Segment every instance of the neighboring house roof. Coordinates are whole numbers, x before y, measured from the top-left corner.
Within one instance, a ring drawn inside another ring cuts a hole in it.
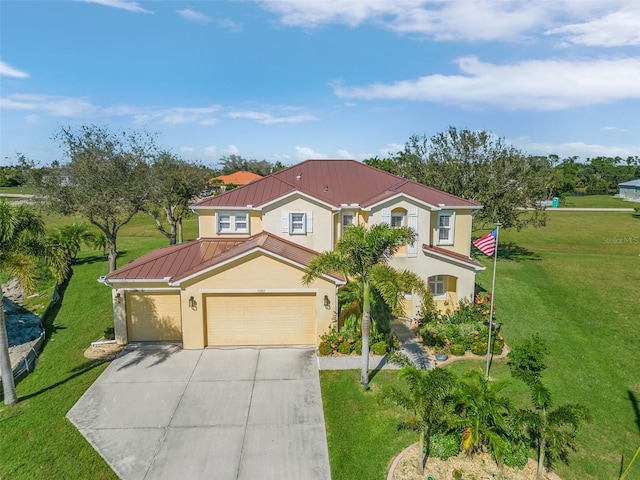
[[[240,171],[227,175],[223,175],[216,177],[210,179],[210,182],[216,181],[220,181],[227,185],[244,185],[258,179],[263,178],[262,176],[251,172],[245,171]]]
[[[428,255],[441,259],[447,260],[460,265],[472,268],[477,271],[483,270],[487,267],[465,255],[438,247],[425,244],[422,247],[423,252]]]
[[[309,263],[318,253],[266,232],[261,233],[245,239],[204,238],[181,244],[158,249],[114,271],[106,276],[106,281],[165,281],[171,284],[178,284],[183,281],[222,264],[255,251],[261,251],[283,259],[291,263],[306,267]],[[338,273],[327,275],[330,279],[339,283],[344,283],[345,279],[342,275]]]
[[[203,207],[261,207],[279,198],[292,194],[298,193],[312,197],[335,208],[346,205],[357,205],[363,208],[368,208],[396,196],[403,195],[408,196],[437,208],[468,208],[473,209],[482,208],[478,204],[417,183],[352,160],[308,160],[218,196],[207,198],[193,205],[194,208]]]
[[[640,187],[640,179],[637,179],[629,181],[623,183],[619,183],[618,185],[624,187]]]

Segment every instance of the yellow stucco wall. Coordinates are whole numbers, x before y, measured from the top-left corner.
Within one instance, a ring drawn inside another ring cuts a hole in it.
[[[332,224],[333,226],[332,212],[330,208],[310,200],[305,197],[298,195],[294,195],[263,208],[262,215],[262,228],[266,231],[292,242],[319,252],[331,250],[333,245]],[[288,231],[283,233],[282,222],[282,211],[291,212],[312,212],[313,220],[313,232],[308,232],[305,234],[290,234]]]
[[[470,210],[449,210],[455,213],[454,218],[454,245],[438,244],[438,211],[431,212],[431,239],[430,244],[448,250],[468,256],[470,254],[471,240],[471,230],[473,217]]]
[[[318,279],[308,286],[301,285],[303,270],[278,259],[259,253],[254,253],[247,257],[237,260],[218,269],[213,272],[207,273],[182,285],[183,313],[183,347],[189,349],[199,349],[205,346],[207,334],[206,329],[206,314],[204,310],[205,296],[210,293],[237,292],[247,293],[290,292],[300,292],[307,289],[316,290],[316,338],[319,343],[319,335],[326,331],[335,320],[335,284],[329,280]],[[199,306],[194,310],[188,307],[188,300],[192,295]],[[331,305],[328,310],[324,305],[325,294],[330,299]]]
[[[243,238],[262,232],[262,212],[257,210],[253,210],[237,211],[240,212],[249,212],[249,232],[245,234],[235,233],[231,233],[217,234],[215,210],[198,210],[199,238],[222,238],[226,237]],[[237,210],[225,210],[221,208],[220,211],[233,213]]]

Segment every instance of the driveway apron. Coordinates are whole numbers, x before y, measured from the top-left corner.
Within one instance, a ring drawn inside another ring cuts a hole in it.
[[[116,359],[66,415],[121,478],[127,480],[186,479],[233,479],[324,480],[330,478],[329,462],[317,364],[314,348],[255,348],[184,350],[174,345],[131,345]]]

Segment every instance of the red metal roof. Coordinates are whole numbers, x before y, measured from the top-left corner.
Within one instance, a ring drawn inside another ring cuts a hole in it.
[[[262,232],[249,238],[237,239],[205,238],[178,245],[161,248],[127,264],[106,276],[107,281],[156,280],[164,280],[168,283],[175,283],[197,274],[205,270],[255,250],[260,249],[306,267],[318,253],[314,251],[288,241],[267,232]],[[330,278],[343,283],[344,277],[340,274],[331,274]]]
[[[232,206],[245,207],[249,205],[259,207],[287,194],[294,192],[303,193],[336,207],[345,204],[357,204],[363,207],[368,207],[399,194],[405,194],[436,207],[456,207],[479,208],[478,204],[402,178],[353,160],[308,160],[218,196],[206,198],[192,206],[196,207],[227,207]]]
[[[485,266],[478,262],[474,260],[470,257],[459,253],[448,250],[435,246],[425,244],[421,247],[426,254],[432,253],[438,256],[447,258],[456,263],[463,263],[474,268],[476,270],[484,270]]]

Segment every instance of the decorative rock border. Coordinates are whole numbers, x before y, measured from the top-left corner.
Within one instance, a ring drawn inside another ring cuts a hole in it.
[[[395,457],[390,468],[387,476],[387,480],[393,480],[397,466],[407,453],[418,445],[418,442],[412,444],[407,447]]]

